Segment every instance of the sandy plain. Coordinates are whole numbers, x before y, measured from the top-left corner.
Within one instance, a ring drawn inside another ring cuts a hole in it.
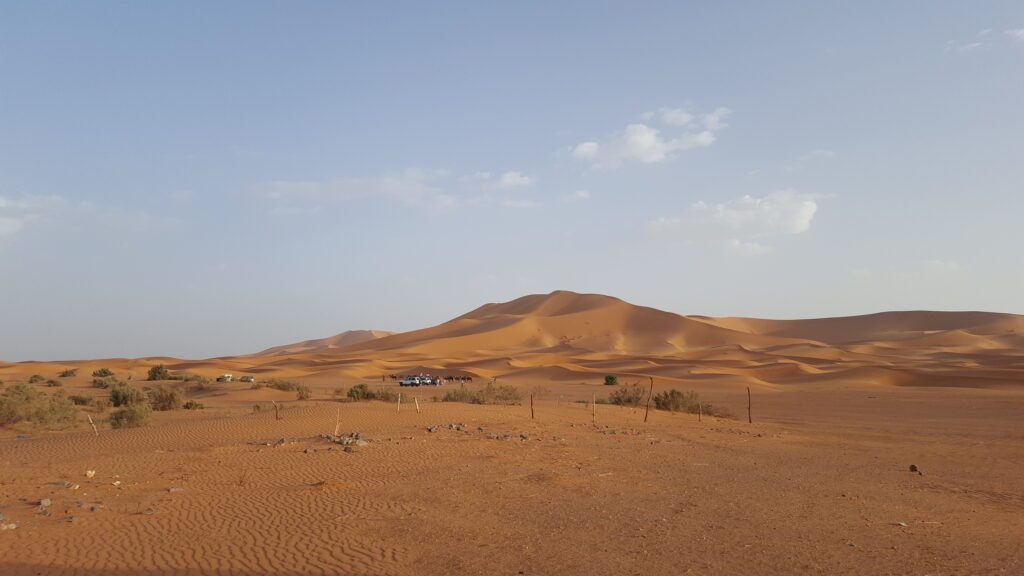
[[[0,531],[0,574],[914,574],[1024,574],[1024,317],[1006,314],[915,312],[801,321],[684,317],[601,296],[558,292],[489,305],[439,326],[402,334],[367,333],[283,346],[248,356],[191,361],[157,358],[0,364],[0,379],[7,383],[78,367],[78,376],[61,379],[66,394],[105,395],[91,386],[90,371],[106,366],[122,378],[142,379],[149,367],[163,362],[174,372],[214,376],[226,372],[295,380],[313,387],[313,399],[298,402],[293,393],[229,381],[197,392],[172,381],[206,409],[157,413],[148,428],[112,430],[97,412],[98,436],[82,417],[69,431],[45,431],[22,425],[0,429],[0,513],[18,529]],[[608,395],[604,374],[662,389],[692,390],[735,415],[725,419],[664,412],[600,405],[577,402]],[[538,396],[534,405],[500,406],[434,402],[431,398],[452,387],[401,389],[387,375],[420,372],[473,376],[475,386],[491,377]],[[336,401],[331,391],[363,382],[403,392],[405,405]],[[340,422],[341,433],[359,432],[367,444],[348,451],[324,439]],[[753,423],[747,421],[747,388],[751,391]],[[276,420],[270,401],[286,406]]]

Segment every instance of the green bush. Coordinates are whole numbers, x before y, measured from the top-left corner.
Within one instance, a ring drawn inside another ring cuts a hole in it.
[[[62,378],[70,377],[74,377],[75,376],[77,372],[77,368],[75,369],[67,369],[63,371],[60,372],[58,376]]]
[[[37,374],[31,375],[28,381],[29,384],[33,384],[44,381],[46,379],[42,376]]]
[[[93,372],[92,375],[95,378],[104,378],[109,377],[115,374],[107,368],[102,368]]]
[[[94,378],[92,382],[92,386],[96,388],[106,389],[118,386],[120,383],[116,378],[112,376],[101,378]]]
[[[62,385],[63,384],[59,381],[54,379],[50,379],[46,381],[46,386],[49,387],[61,387]]]
[[[110,401],[114,407],[121,407],[136,406],[144,404],[147,400],[147,395],[144,390],[128,385],[118,385],[111,388],[110,393]]]
[[[159,411],[177,410],[182,404],[182,396],[180,392],[174,389],[159,386],[149,390],[149,397],[150,403],[153,409]]]
[[[34,387],[20,383],[4,389],[0,397],[0,425],[7,425],[25,421],[47,428],[65,428],[74,423],[76,412],[73,404],[61,391],[53,395],[49,395]]]
[[[490,382],[478,390],[470,390],[463,383],[458,389],[448,390],[440,400],[444,402],[463,402],[477,404],[503,404],[508,405],[520,403],[522,396],[519,390],[509,385],[498,386]]]
[[[297,391],[300,385],[296,382],[281,380],[271,380],[265,384],[266,386],[283,391]],[[259,384],[254,382],[252,388],[260,388]]]
[[[92,399],[88,396],[76,395],[72,395],[67,398],[75,405],[78,406],[82,406],[89,405]]]
[[[707,415],[723,417],[731,417],[731,414],[726,410],[719,408],[715,408],[712,404],[700,401],[696,392],[692,391],[684,392],[674,389],[661,392],[652,397],[657,409],[677,412],[696,413],[701,412]]]
[[[609,395],[608,401],[612,404],[623,406],[639,406],[643,401],[645,390],[638,383],[633,383],[617,389]]]
[[[376,396],[374,392],[365,383],[361,383],[354,386],[347,391],[347,397],[356,400],[365,400],[374,399]]]
[[[372,389],[365,383],[361,383],[356,385],[349,389],[345,395],[354,400],[378,400],[386,402],[393,402],[397,401],[398,393],[389,390],[381,389],[376,391]],[[341,389],[335,390],[335,395],[340,396]]]
[[[189,400],[184,403],[182,407],[186,410],[197,410],[205,408],[202,404],[194,400]]]
[[[300,400],[306,400],[312,398],[312,391],[310,387],[306,385],[299,385],[296,387],[297,399]]]
[[[127,428],[148,426],[150,420],[152,410],[148,405],[142,404],[143,405],[128,406],[115,411],[110,414],[110,424],[112,428]]]
[[[604,384],[610,386],[618,385],[618,380],[617,376],[613,375],[606,375],[604,379]]]
[[[159,364],[150,368],[147,377],[147,381],[158,381],[169,380],[170,376],[168,370],[163,364]]]

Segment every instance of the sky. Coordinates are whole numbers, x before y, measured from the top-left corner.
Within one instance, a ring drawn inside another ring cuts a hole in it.
[[[558,290],[605,294],[680,314],[802,319],[915,309],[1024,312],[1024,3],[979,1],[745,2],[293,2],[261,1],[89,2],[0,0],[0,361],[157,356],[200,358],[239,354],[355,329],[405,331],[439,324],[487,303]]]

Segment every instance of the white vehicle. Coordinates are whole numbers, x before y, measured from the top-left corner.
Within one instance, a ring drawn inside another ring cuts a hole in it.
[[[423,382],[420,377],[414,377],[405,378],[399,382],[399,385],[404,387],[407,386],[421,386]]]

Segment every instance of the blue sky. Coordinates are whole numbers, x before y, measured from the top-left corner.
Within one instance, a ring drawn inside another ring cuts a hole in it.
[[[682,314],[791,318],[846,315],[901,309],[1024,311],[1024,6],[1018,2],[721,2],[522,2],[499,4],[472,2],[0,2],[0,360],[162,355],[195,358],[242,353],[353,329],[411,330],[445,321],[482,304],[560,289],[603,293]]]

